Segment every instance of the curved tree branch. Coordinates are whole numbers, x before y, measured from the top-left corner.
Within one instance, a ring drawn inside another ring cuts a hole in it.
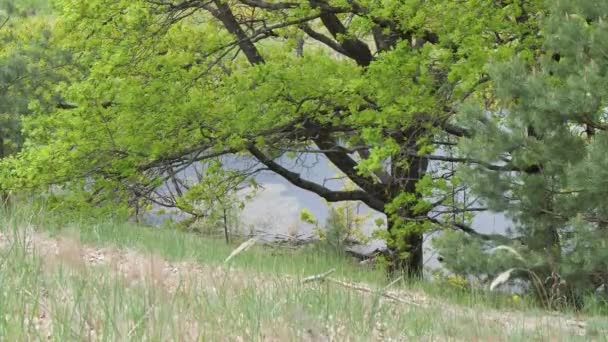
[[[290,171],[273,160],[255,146],[251,144],[248,148],[249,152],[259,161],[272,171],[278,174],[297,187],[310,191],[316,194],[330,202],[351,201],[361,201],[366,204],[371,208],[383,212],[384,210],[384,202],[374,197],[370,194],[362,190],[342,191],[334,191],[316,183],[302,178],[300,174]]]

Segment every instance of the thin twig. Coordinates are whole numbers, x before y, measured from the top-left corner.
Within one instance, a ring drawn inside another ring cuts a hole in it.
[[[359,284],[346,282],[333,278],[326,278],[326,280],[341,286],[362,292],[372,294],[378,294],[381,296],[394,301],[397,302],[416,306],[420,306],[420,304],[409,301],[401,297],[394,295],[390,293],[383,292],[379,292],[372,289]]]
[[[333,278],[327,276],[331,274],[336,270],[332,269],[322,274],[315,275],[305,278],[301,282],[302,284],[311,282],[316,281],[327,281],[341,286],[347,288],[370,294],[375,294],[380,296],[397,302],[416,306],[420,306],[420,304],[407,300],[403,298],[387,292],[386,291],[389,287],[401,280],[401,277],[398,278],[379,291],[370,288],[359,284],[346,282]]]
[[[335,272],[337,270],[334,268],[321,274],[310,276],[303,279],[302,279],[301,283],[303,284],[316,281],[321,281],[326,280],[327,276]]]
[[[10,16],[6,16],[8,17],[0,24],[0,29],[1,29],[7,24],[11,17]]]

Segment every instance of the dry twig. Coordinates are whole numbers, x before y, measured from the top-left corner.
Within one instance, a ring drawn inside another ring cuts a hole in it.
[[[380,291],[375,290],[360,284],[355,283],[351,283],[339,280],[334,278],[328,277],[331,273],[335,272],[335,268],[323,273],[304,278],[301,282],[303,283],[308,283],[316,281],[328,281],[346,288],[370,294],[376,294],[380,296],[391,300],[397,302],[416,306],[420,306],[420,304],[403,298],[393,294],[386,292],[388,288],[398,282],[401,278],[396,279]]]

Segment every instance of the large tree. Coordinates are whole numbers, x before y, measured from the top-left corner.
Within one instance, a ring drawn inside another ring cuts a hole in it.
[[[125,0],[58,0],[62,18],[63,46],[77,54],[81,65],[89,67],[85,75],[61,89],[69,100],[56,112],[33,121],[26,127],[32,147],[21,154],[22,164],[14,171],[28,182],[54,183],[85,178],[89,190],[98,196],[106,190],[135,191],[138,196],[157,201],[150,195],[159,183],[195,163],[212,162],[209,173],[220,174],[224,169],[216,166],[222,156],[230,154],[254,159],[259,167],[248,170],[248,176],[260,170],[270,170],[300,188],[311,191],[328,201],[359,201],[388,216],[387,242],[393,254],[393,269],[407,270],[410,275],[421,275],[423,234],[430,229],[448,226],[475,232],[452,220],[451,214],[469,210],[470,203],[457,204],[457,197],[448,194],[459,185],[451,181],[452,171],[441,169],[441,162],[477,162],[434,152],[454,145],[454,138],[468,134],[453,124],[453,118],[463,100],[473,97],[484,98],[490,80],[484,67],[489,60],[501,60],[519,51],[535,54],[538,16],[543,12],[542,1],[367,1],[299,0],[282,2],[258,0],[211,1]],[[302,177],[296,169],[285,167],[285,158],[302,154],[322,154],[357,186],[354,190],[335,190]]]

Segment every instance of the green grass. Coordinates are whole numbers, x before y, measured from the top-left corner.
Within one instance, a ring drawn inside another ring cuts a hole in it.
[[[159,229],[126,222],[118,222],[104,221],[99,224],[86,219],[67,221],[57,217],[46,215],[33,215],[26,211],[17,215],[16,221],[33,221],[35,228],[43,230],[53,235],[69,234],[78,236],[81,241],[102,246],[112,246],[133,248],[145,252],[157,253],[170,260],[194,260],[202,264],[215,265],[223,264],[224,259],[238,246],[240,241],[227,245],[222,238],[205,237],[198,234],[185,232],[177,229]],[[352,259],[345,255],[325,246],[312,244],[296,250],[281,247],[255,246],[247,251],[244,256],[233,259],[231,266],[265,273],[303,277],[321,273],[331,269],[336,269],[335,276],[352,281],[371,283],[380,286],[386,284],[388,280],[383,269],[378,267],[362,266]],[[457,304],[482,306],[490,308],[533,308],[535,304],[525,300],[514,303],[510,297],[494,292],[472,290],[464,291],[451,285],[412,281],[403,281],[395,285],[423,291]]]
[[[316,246],[296,251],[256,247],[236,257],[228,268],[222,262],[235,246],[226,246],[223,242],[173,230],[140,227],[132,224],[106,222],[93,224],[84,220],[69,224],[48,215],[24,211],[4,218],[1,232],[10,239],[0,251],[0,340],[41,340],[49,337],[55,341],[78,340],[193,340],[210,341],[223,340],[246,341],[269,340],[279,341],[302,340],[366,341],[377,340],[431,340],[435,339],[524,341],[535,340],[602,340],[608,333],[607,317],[589,315],[584,337],[563,326],[541,322],[540,317],[548,315],[525,302],[514,305],[507,296],[451,289],[444,284],[404,283],[396,287],[425,292],[433,300],[430,306],[417,306],[395,303],[329,283],[302,284],[294,279],[336,268],[335,278],[364,282],[379,287],[387,283],[381,271],[362,267],[338,253]],[[27,248],[25,234],[32,234],[31,227],[53,237],[77,236],[83,244],[138,250],[140,255],[154,254],[171,261],[192,260],[205,267],[205,271],[180,273],[173,289],[158,285],[159,277],[151,273],[134,282],[107,264],[96,266],[79,264],[70,257],[49,258]],[[522,312],[498,312],[491,307],[514,310],[517,306]]]
[[[174,229],[162,229],[143,226],[130,223],[120,223],[108,222],[91,224],[83,221],[78,223],[58,224],[53,226],[43,225],[36,227],[57,235],[68,233],[77,235],[82,242],[94,244],[133,248],[145,252],[151,252],[159,254],[172,261],[185,260],[194,260],[200,263],[215,265],[223,264],[224,260],[242,241],[238,241],[228,245],[221,239],[203,236]],[[304,276],[323,272],[335,267],[337,275],[360,281],[375,282],[379,280],[384,280],[383,271],[370,268],[365,270],[353,261],[349,261],[344,255],[317,245],[310,245],[300,249],[295,249],[257,245],[247,251],[245,256],[236,258],[229,262],[232,266],[259,272]]]

